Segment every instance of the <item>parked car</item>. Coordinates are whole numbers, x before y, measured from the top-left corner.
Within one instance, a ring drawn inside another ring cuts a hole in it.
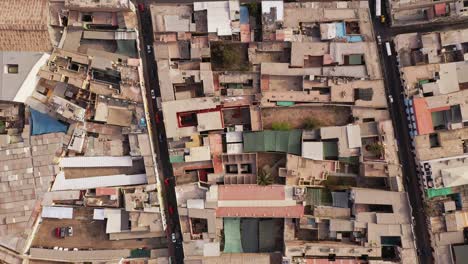
[[[159,124],[161,121],[159,112],[157,112],[153,115],[155,116],[155,120],[156,124]]]
[[[70,227],[67,227],[68,234],[67,235],[71,237],[72,235],[73,237],[73,227],[69,226]]]
[[[147,45],[146,48],[148,54],[151,54],[152,52],[152,46],[151,45]]]
[[[153,100],[156,99],[155,92],[152,88],[150,92],[151,94],[151,96]]]
[[[71,237],[72,235],[73,237],[73,227],[69,226],[67,227],[56,227],[55,230],[55,236],[58,238],[65,238],[67,236]]]
[[[138,9],[140,12],[144,12],[145,10],[145,5],[142,3],[138,3],[137,7],[138,5]]]
[[[389,101],[391,103],[395,102],[394,101],[392,95],[388,95]]]
[[[176,235],[177,234],[173,233],[171,235],[171,239],[173,243],[176,243],[177,242]]]
[[[168,211],[170,215],[173,215],[174,213],[174,208],[172,206],[168,206]]]

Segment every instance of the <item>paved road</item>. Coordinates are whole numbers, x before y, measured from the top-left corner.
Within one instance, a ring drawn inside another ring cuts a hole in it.
[[[401,162],[403,169],[404,184],[412,207],[414,229],[419,261],[420,264],[430,264],[434,263],[433,255],[429,231],[428,219],[424,211],[423,193],[422,193],[414,155],[412,151],[412,140],[409,134],[409,125],[407,119],[402,86],[397,62],[394,49],[392,44],[392,55],[388,56],[385,45],[385,41],[391,41],[392,37],[398,34],[417,32],[426,32],[465,28],[467,27],[466,23],[454,23],[450,25],[445,23],[437,24],[429,24],[414,26],[409,26],[394,28],[390,28],[386,25],[381,24],[379,19],[374,19],[374,30],[376,35],[380,35],[383,43],[379,46],[385,81],[385,85],[387,89],[387,93],[391,95],[394,102],[390,104],[390,108],[399,145],[399,151]],[[375,1],[370,1],[371,11],[374,10]],[[386,10],[383,6],[381,10]]]
[[[422,199],[423,194],[420,187],[414,156],[412,152],[412,142],[409,133],[408,120],[407,122],[402,92],[401,81],[400,82],[395,56],[387,56],[385,46],[381,44],[381,55],[383,58],[383,68],[385,79],[385,84],[387,88],[387,92],[393,97],[393,102],[390,106],[391,113],[393,120],[399,147],[400,159],[402,166],[405,188],[408,194],[411,205],[413,209],[414,225],[414,230],[416,238],[416,245],[420,252],[419,259],[419,263],[424,264],[429,264],[434,263],[432,256],[432,252],[427,219],[423,209],[424,205]]]
[[[394,101],[390,106],[397,138],[399,143],[400,155],[405,181],[405,185],[413,210],[415,229],[416,242],[418,250],[419,264],[430,264],[434,263],[428,229],[427,219],[423,209],[422,193],[419,184],[414,157],[411,146],[411,141],[402,93],[401,82],[395,56],[386,56],[385,46],[381,45],[380,50],[387,91],[393,97]],[[160,122],[155,124],[153,129],[159,135],[154,135],[154,142],[157,142],[158,158],[158,164],[164,179],[169,179],[169,185],[164,187],[167,206],[174,208],[174,214],[168,214],[168,236],[173,232],[178,233],[178,237],[181,237],[174,186],[172,168],[169,158],[165,132],[161,112],[157,109],[155,100],[151,99],[150,90],[154,88],[155,96],[161,96],[158,83],[157,68],[154,58],[154,53],[148,54],[146,50],[147,45],[153,46],[153,34],[150,14],[148,9],[140,14],[141,31],[143,38],[143,61],[145,72],[145,80],[147,87],[148,100],[154,103],[150,105],[150,113],[152,117],[157,112],[160,116]],[[394,36],[398,34],[414,32],[426,32],[464,28],[468,27],[466,23],[458,22],[450,24],[443,23],[393,28],[382,25],[378,19],[373,19],[375,35],[380,35],[384,41],[389,40]],[[183,263],[183,252],[180,238],[176,244],[170,243],[170,250],[175,259],[175,263]],[[175,3],[190,3],[194,0],[137,0],[149,7],[148,2]],[[375,1],[370,1],[371,10],[374,10]],[[251,2],[251,0],[244,1],[240,2]],[[385,10],[384,5],[381,10]]]
[[[174,178],[171,164],[169,160],[169,156],[165,130],[163,122],[162,113],[158,108],[156,100],[152,98],[151,90],[154,90],[155,97],[160,97],[160,91],[157,71],[157,67],[154,55],[153,46],[153,32],[149,7],[146,0],[137,0],[138,3],[144,3],[146,7],[145,12],[138,12],[140,25],[142,59],[143,63],[146,88],[146,93],[148,97],[150,117],[154,118],[152,123],[153,139],[156,145],[158,168],[159,168],[163,191],[163,195],[165,198],[166,208],[173,208],[166,213],[167,221],[167,232],[170,255],[174,258],[172,263],[178,263],[182,264],[184,259],[182,244],[182,237],[180,231],[179,217],[178,217]],[[172,244],[171,233],[176,234],[177,242]],[[157,119],[156,115],[160,116]]]

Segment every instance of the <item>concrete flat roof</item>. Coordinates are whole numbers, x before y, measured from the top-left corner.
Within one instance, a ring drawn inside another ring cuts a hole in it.
[[[81,190],[90,189],[98,187],[117,186],[136,185],[143,184],[147,184],[147,179],[146,174],[142,174],[130,175],[123,174],[108,176],[101,176],[84,178],[70,179],[65,179],[64,173],[60,172],[56,177],[55,181],[52,187],[52,191],[65,190]]]
[[[82,156],[84,157],[65,157],[60,160],[59,166],[65,168],[81,168],[104,167],[131,167],[133,163],[131,156],[122,156],[118,157],[108,156],[102,156],[88,157]]]

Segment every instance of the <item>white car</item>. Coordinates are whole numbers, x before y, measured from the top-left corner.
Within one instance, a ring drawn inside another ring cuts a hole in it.
[[[177,242],[176,235],[177,234],[173,233],[171,235],[171,239],[173,243],[176,243]]]
[[[151,45],[147,45],[146,47],[148,55],[149,54],[153,53],[152,52],[152,48]]]
[[[150,91],[151,95],[151,96],[153,100],[156,99],[155,93],[153,89]]]
[[[377,40],[379,45],[382,45],[382,40],[380,35],[377,35]]]
[[[388,98],[389,98],[389,102],[392,103],[394,102],[392,95],[389,95]]]

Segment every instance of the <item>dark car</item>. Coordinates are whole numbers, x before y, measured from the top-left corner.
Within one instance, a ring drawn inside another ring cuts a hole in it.
[[[137,7],[138,5],[138,9],[140,12],[144,12],[145,10],[145,5],[142,3],[138,3]]]
[[[168,211],[170,215],[173,215],[174,213],[174,208],[172,206],[168,206]]]
[[[65,238],[67,236],[71,237],[72,235],[73,237],[73,227],[69,226],[70,227],[59,227],[55,228],[55,236],[58,238]]]

